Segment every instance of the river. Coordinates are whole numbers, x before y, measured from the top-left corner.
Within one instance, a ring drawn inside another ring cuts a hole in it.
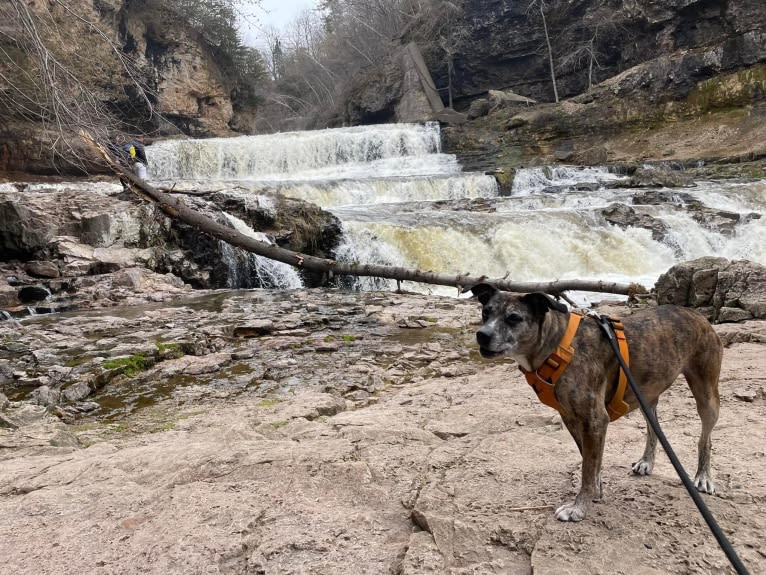
[[[257,136],[195,140],[169,140],[147,147],[152,183],[187,188],[235,188],[244,194],[273,190],[280,194],[312,202],[334,213],[343,223],[344,238],[336,253],[337,260],[401,266],[441,272],[504,277],[526,282],[576,278],[638,283],[651,288],[659,275],[678,262],[713,255],[733,259],[749,259],[766,265],[766,219],[753,217],[766,211],[766,181],[696,181],[692,187],[659,190],[667,200],[655,205],[634,205],[634,197],[642,191],[623,186],[628,177],[605,168],[568,166],[523,168],[516,172],[511,195],[500,196],[494,176],[463,171],[454,155],[442,153],[439,125],[392,124]],[[666,231],[661,238],[653,238],[651,230],[638,227],[623,228],[608,222],[601,210],[614,203],[628,204],[637,212],[659,220]],[[738,224],[723,232],[686,205],[697,204],[743,216]],[[275,274],[279,287],[299,287],[299,277],[284,270]],[[404,283],[406,289],[454,294],[454,289]],[[390,287],[390,281],[365,279],[356,282],[363,289]]]

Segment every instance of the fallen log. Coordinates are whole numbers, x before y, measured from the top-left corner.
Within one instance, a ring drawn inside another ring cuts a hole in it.
[[[459,274],[450,274],[393,266],[341,262],[300,253],[269,244],[244,235],[232,228],[227,227],[190,208],[176,195],[171,195],[159,190],[130,173],[114,159],[104,147],[99,144],[88,134],[81,131],[80,136],[102,156],[110,167],[130,189],[140,197],[153,203],[167,216],[192,226],[198,230],[237,247],[267,258],[311,271],[325,273],[330,277],[344,275],[360,277],[374,277],[455,287],[459,289],[469,288],[479,283],[489,283],[502,290],[518,292],[529,292],[540,291],[555,295],[568,291],[584,291],[632,296],[647,292],[640,284],[582,280],[560,280],[549,282],[515,282],[507,278],[489,278],[485,276],[474,276],[469,273]]]

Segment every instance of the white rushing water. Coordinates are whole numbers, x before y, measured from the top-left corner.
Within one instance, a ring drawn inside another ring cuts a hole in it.
[[[302,287],[302,280],[295,267],[244,251],[225,242],[221,242],[223,252],[226,262],[229,267],[229,287],[235,288],[258,285],[262,287],[281,288],[286,289]],[[251,228],[246,222],[235,216],[225,213],[224,215],[234,229],[244,235],[267,244],[273,244],[266,235]],[[250,274],[247,278],[241,277],[243,273]]]
[[[343,223],[344,239],[335,256],[338,260],[412,267],[426,270],[510,278],[520,281],[547,281],[572,278],[635,282],[651,287],[661,273],[681,261],[712,255],[735,259],[749,259],[766,264],[766,218],[747,218],[747,214],[766,212],[766,182],[698,182],[696,187],[661,191],[675,201],[656,206],[631,205],[637,190],[608,187],[623,176],[605,169],[558,166],[523,169],[516,173],[511,197],[499,198],[495,179],[487,175],[462,172],[454,156],[441,153],[439,125],[400,124],[222,139],[163,142],[148,148],[152,179],[181,181],[181,185],[236,187],[244,193],[261,194],[268,190],[312,202],[335,213]],[[663,239],[653,239],[651,230],[636,228],[623,229],[606,221],[600,211],[616,201],[662,221],[668,230]],[[677,207],[690,198],[709,207],[745,215],[730,234],[723,234]],[[455,294],[453,289],[407,284],[407,289]],[[363,278],[358,285],[369,288],[391,286],[391,282]],[[492,200],[471,210],[470,201],[482,198]],[[292,287],[295,278],[283,280]]]

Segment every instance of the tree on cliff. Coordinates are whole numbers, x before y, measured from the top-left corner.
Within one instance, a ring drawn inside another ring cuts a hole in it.
[[[119,69],[129,79],[134,98],[142,101],[152,114],[154,97],[140,75],[135,61],[124,53],[101,28],[61,0],[54,0],[49,4],[34,4],[21,0],[10,0],[0,4],[0,20],[6,23],[6,32],[0,38],[0,112],[8,121],[13,119],[34,122],[53,133],[52,151],[70,162],[84,167],[83,158],[71,134],[74,129],[85,128],[93,132],[103,141],[107,141],[108,132],[118,125],[115,115],[96,93],[115,78],[110,74]],[[73,29],[81,33],[76,47],[65,31]],[[95,86],[90,80],[98,72],[102,73]],[[59,26],[62,20],[68,21],[69,26]]]
[[[537,11],[539,11],[540,18],[544,33],[547,51],[548,62],[555,102],[559,102],[559,97],[556,76],[556,68],[554,62],[553,50],[546,15],[547,8],[545,0],[532,0],[528,5],[527,10],[528,14],[533,14]]]

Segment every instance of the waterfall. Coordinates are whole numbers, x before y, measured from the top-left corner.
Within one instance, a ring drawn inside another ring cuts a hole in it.
[[[461,174],[453,176],[405,178],[400,177],[385,179],[347,180],[329,182],[321,184],[311,182],[280,185],[278,191],[283,195],[315,203],[324,208],[355,205],[363,205],[383,203],[400,203],[420,201],[455,200],[470,198],[491,198],[497,196],[497,184],[493,177],[475,174]]]
[[[458,172],[459,167],[453,156],[440,156],[440,134],[438,124],[432,123],[424,125],[397,124],[274,134],[270,135],[198,140],[168,140],[146,147],[150,180],[181,179],[201,179],[232,180],[253,179],[266,180],[347,178],[370,172],[370,164],[375,164],[378,175],[393,175],[423,170],[422,161],[430,162],[430,171],[442,172],[445,168]]]
[[[229,271],[228,288],[250,287],[293,289],[303,287],[303,282],[295,267],[250,253],[242,249],[220,241],[223,257]],[[225,217],[232,227],[242,234],[270,245],[272,243],[265,234],[255,231],[245,222],[233,215],[225,213]]]
[[[659,275],[678,262],[708,255],[766,263],[766,218],[757,219],[748,215],[766,212],[766,182],[702,182],[681,192],[661,189],[664,204],[634,205],[638,190],[613,185],[627,177],[603,167],[549,166],[520,169],[516,172],[511,197],[499,197],[494,177],[462,171],[455,156],[441,152],[439,126],[434,123],[370,126],[225,139],[166,141],[147,147],[153,180],[171,179],[181,187],[224,189],[251,198],[285,196],[311,202],[334,213],[343,223],[344,237],[334,256],[340,261],[393,265],[435,271],[511,278],[520,281],[546,281],[575,278],[640,283],[650,288]],[[240,263],[230,265],[232,286],[251,286],[252,276],[266,279],[265,285],[298,287],[300,278],[286,267],[265,268],[267,262],[243,257],[241,249],[225,248],[228,257]],[[613,203],[621,203],[660,222],[668,231],[656,240],[649,229],[634,227],[624,229],[607,221],[600,211]],[[743,215],[738,225],[724,233],[708,226],[683,207],[691,202]],[[392,284],[383,280],[359,279],[354,284],[364,289],[378,289]],[[407,289],[455,294],[453,289],[407,284]]]
[[[597,186],[604,183],[618,181],[626,178],[607,169],[598,167],[545,166],[547,167],[527,168],[517,170],[515,174],[512,189],[512,195],[532,194],[548,190],[555,191],[562,188],[575,187],[581,184],[593,184]]]

